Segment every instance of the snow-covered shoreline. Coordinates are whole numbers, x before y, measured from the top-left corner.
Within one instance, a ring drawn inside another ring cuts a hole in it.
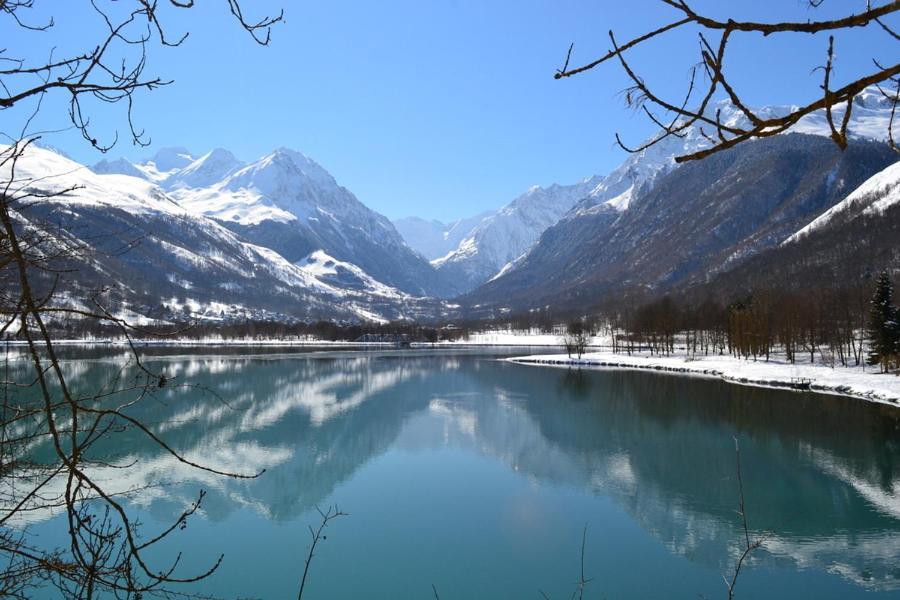
[[[533,355],[507,358],[509,362],[541,366],[634,369],[694,376],[714,377],[735,384],[788,389],[841,395],[883,404],[900,407],[900,376],[878,373],[874,367],[860,368],[803,364],[792,364],[779,360],[747,360],[726,356],[698,356],[691,358],[684,356],[651,356],[644,354],[629,355],[607,352],[588,352],[579,359],[561,355]]]
[[[625,354],[597,350],[606,340],[599,336],[592,339],[592,347],[580,359],[568,357],[565,353],[524,355],[503,359],[511,362],[535,366],[634,369],[682,375],[717,378],[735,384],[842,395],[900,408],[900,376],[880,374],[875,367],[832,367],[822,364],[790,364],[781,357],[774,357],[770,360],[747,360],[717,355],[688,357],[684,352],[671,356],[652,356],[646,353]],[[398,349],[396,343],[315,340],[243,339],[212,339],[199,340],[175,339],[133,340],[136,347],[259,348],[276,347],[352,349]],[[518,334],[508,331],[473,334],[466,340],[411,344],[411,348],[438,348],[515,347],[544,347],[562,350],[559,334]],[[55,341],[59,346],[128,347],[126,340],[110,339],[71,339]],[[22,341],[7,341],[10,346],[24,346]]]

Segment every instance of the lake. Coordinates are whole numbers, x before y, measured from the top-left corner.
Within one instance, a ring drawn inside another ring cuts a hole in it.
[[[315,556],[304,598],[433,598],[435,588],[441,599],[570,597],[580,576],[582,534],[585,528],[585,598],[727,598],[723,575],[730,575],[743,544],[734,440],[739,442],[750,536],[766,538],[739,579],[736,598],[900,598],[900,410],[846,398],[731,385],[717,380],[632,371],[549,368],[512,364],[497,358],[527,353],[527,349],[278,352],[244,349],[221,351],[155,350],[148,364],[179,382],[208,387],[219,396],[195,388],[163,390],[131,411],[187,456],[217,469],[266,473],[253,480],[235,480],[184,467],[133,430],[94,447],[94,456],[120,464],[138,461],[126,470],[97,467],[92,472],[110,488],[147,487],[130,502],[148,534],[172,522],[203,488],[207,493],[199,515],[167,542],[166,552],[183,551],[182,575],[197,573],[225,554],[215,575],[183,591],[228,597],[295,598],[309,542],[308,527],[318,525],[317,507],[336,505],[349,514],[332,522]],[[113,376],[122,360],[110,353],[65,350],[72,384],[84,392]],[[59,516],[32,515],[32,527],[47,540],[61,539],[66,527]]]

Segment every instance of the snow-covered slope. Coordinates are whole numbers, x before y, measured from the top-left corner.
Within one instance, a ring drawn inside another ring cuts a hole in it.
[[[785,244],[794,242],[826,227],[837,225],[848,222],[861,216],[871,216],[884,214],[890,207],[900,205],[900,162],[897,162],[874,175],[857,188],[843,200],[833,206],[804,227],[786,239]]]
[[[470,290],[491,278],[527,251],[537,240],[543,231],[556,222],[603,180],[599,177],[591,177],[573,185],[552,185],[545,188],[536,185],[493,214],[483,219],[473,231],[461,241],[456,249],[432,262],[445,277],[460,283],[463,289]]]
[[[499,314],[504,310],[522,311],[547,305],[556,310],[572,310],[630,293],[659,293],[692,289],[739,267],[758,254],[778,245],[787,237],[842,200],[852,190],[897,160],[886,144],[856,140],[843,153],[825,137],[793,134],[749,142],[701,161],[688,163],[659,177],[652,186],[636,194],[624,212],[605,203],[574,211],[546,231],[527,255],[507,271],[459,300],[476,314]],[[754,262],[757,274],[771,273],[764,264]],[[738,280],[729,289],[740,288]]]
[[[61,197],[28,199],[27,205],[16,209],[15,217],[26,232],[53,225],[55,238],[82,250],[77,258],[60,261],[78,270],[77,276],[65,277],[60,297],[71,303],[83,302],[100,287],[114,286],[108,297],[118,307],[129,306],[129,312],[148,319],[167,320],[186,318],[264,318],[279,315],[291,317],[380,320],[427,314],[440,310],[440,303],[399,292],[350,265],[338,265],[356,275],[353,281],[342,280],[326,270],[294,265],[272,249],[248,242],[218,222],[189,210],[149,180],[125,175],[102,175],[49,150],[31,146],[16,164],[14,190],[67,193]],[[0,174],[5,179],[10,177],[8,166]],[[136,241],[127,252],[121,249]],[[9,147],[0,147],[0,153],[9,151]]]
[[[517,270],[527,268],[533,271],[539,262],[544,279],[557,272],[571,270],[571,262],[555,264],[548,257],[565,255],[570,260],[580,262],[581,278],[588,277],[592,269],[599,269],[599,261],[606,255],[599,251],[593,263],[580,251],[563,249],[574,244],[589,244],[590,240],[608,236],[623,236],[615,232],[632,219],[618,219],[616,215],[627,215],[641,199],[652,193],[656,185],[676,168],[675,157],[693,152],[708,145],[708,141],[698,125],[686,129],[684,137],[670,136],[642,151],[628,155],[625,161],[605,177],[568,212],[559,219],[557,231],[532,245],[525,256],[507,265],[488,282],[490,294],[479,294],[476,289],[473,297],[491,296],[516,294],[534,298],[538,292],[520,288],[524,285],[535,285],[537,271],[512,277]],[[882,140],[886,137],[891,116],[890,102],[873,87],[855,98],[849,129],[850,138]],[[830,132],[824,113],[820,111],[804,118],[793,128],[793,132],[828,137]],[[721,102],[710,108],[712,113],[718,112],[723,122],[732,125],[746,125],[746,115],[726,102]],[[664,202],[653,215],[644,215],[647,226],[666,222],[678,216],[679,206]],[[843,197],[845,182],[840,177],[827,177],[823,183],[828,192],[821,197]],[[770,242],[767,237],[765,245],[755,239],[750,246],[740,248],[725,261],[738,262]],[[788,113],[793,107],[777,106],[756,110],[761,117],[770,118]],[[642,238],[622,239],[623,246],[641,247]],[[734,194],[739,194],[743,182],[722,182],[714,184],[718,186],[736,184]],[[686,233],[691,227],[690,220],[686,218],[680,226]],[[842,108],[835,111],[835,118],[839,121],[844,112]],[[853,173],[865,172],[865,165],[859,165]],[[735,228],[737,224],[723,222],[722,227]],[[635,230],[631,235],[646,235],[647,231]],[[771,169],[783,170],[784,165],[772,165]],[[706,190],[697,188],[694,193],[701,196]],[[788,220],[785,215],[772,215],[777,219]],[[527,260],[536,252],[540,260]],[[759,209],[774,203],[770,200]],[[881,162],[871,168],[881,168]],[[707,126],[705,133],[712,133]]]
[[[383,284],[355,265],[335,259],[321,250],[317,250],[296,264],[299,268],[319,280],[333,285],[341,289],[352,289],[366,291],[387,298],[404,298],[409,296],[392,287]]]
[[[477,225],[486,218],[492,215],[497,211],[488,211],[471,217],[460,219],[447,223],[436,220],[428,220],[417,217],[409,217],[395,220],[393,224],[409,246],[418,252],[428,260],[433,260],[445,256],[459,246],[460,242],[471,234]]]
[[[172,171],[161,184],[166,188],[172,190],[188,188],[199,188],[213,185],[244,166],[230,151],[220,148],[216,148],[182,168]]]
[[[884,271],[891,273],[900,272],[900,170],[896,153],[882,146],[886,155],[884,163],[863,162],[869,171],[863,179],[843,180],[848,173],[828,172],[828,181],[832,187],[843,191],[835,202],[802,221],[791,231],[786,232],[772,248],[757,254],[718,277],[710,285],[716,289],[741,290],[765,287],[820,288],[825,281],[829,285],[871,285],[872,274]],[[855,151],[852,144],[847,152]]]
[[[622,164],[610,173],[575,210],[582,210],[604,203],[620,211],[627,210],[632,198],[641,192],[646,192],[660,176],[668,172],[676,166],[675,157],[697,151],[709,145],[699,125],[687,129],[683,137],[671,136],[644,150],[630,154]],[[848,132],[851,138],[885,139],[890,121],[891,108],[890,103],[874,86],[858,95],[855,100]],[[823,110],[802,118],[790,132],[830,137],[830,130]],[[748,126],[748,120],[744,114],[727,101],[720,101],[709,113],[714,114],[719,111],[722,122],[732,126]],[[774,106],[756,109],[756,113],[763,118],[774,118],[787,114],[798,107],[792,106]],[[835,122],[840,122],[844,112],[843,106],[833,110]],[[711,127],[705,125],[704,132],[709,135],[714,133]]]
[[[469,289],[508,273],[523,264],[522,255],[531,249],[544,231],[563,217],[570,219],[583,215],[588,219],[602,213],[604,224],[610,211],[621,213],[627,211],[634,199],[649,192],[658,180],[676,167],[675,157],[696,151],[709,144],[700,126],[687,128],[683,137],[671,136],[650,147],[627,156],[623,163],[603,178],[596,177],[575,186],[552,186],[546,189],[535,188],[483,221],[472,233],[463,239],[455,250],[432,262],[444,274]],[[881,139],[885,136],[890,118],[890,103],[874,87],[860,95],[855,101],[849,129],[851,137]],[[828,136],[830,132],[823,111],[804,117],[795,128],[794,132]],[[713,107],[711,113],[718,111],[723,122],[730,125],[747,125],[747,116],[724,100]],[[756,110],[764,119],[779,116],[792,110],[792,106],[776,106]],[[843,108],[835,111],[836,118],[841,119]],[[533,210],[540,205],[540,215]],[[710,128],[706,127],[705,134],[711,134]]]
[[[141,162],[135,163],[124,157],[110,161],[105,159],[94,165],[91,169],[98,174],[123,174],[143,178],[155,183],[163,184],[168,177],[191,164],[195,159],[188,150],[182,147],[161,148],[152,158]]]
[[[412,295],[450,296],[455,290],[453,286],[444,284],[440,276],[424,259],[409,248],[391,223],[383,216],[365,206],[348,190],[338,184],[328,171],[304,154],[290,149],[280,148],[249,164],[242,163],[226,150],[218,149],[196,159],[181,148],[163,151],[147,162],[135,164],[119,161],[98,164],[94,170],[105,172],[117,170],[131,174],[136,170],[159,185],[188,210],[214,219],[258,245],[273,249],[291,262],[297,262],[316,250],[321,250],[338,260],[353,264],[383,283]]]
[[[851,137],[881,140],[886,139],[889,125],[891,121],[892,103],[873,85],[866,89],[855,97],[848,132]],[[830,131],[824,110],[820,110],[801,119],[793,129],[794,132],[815,135],[830,136]],[[841,123],[844,113],[844,105],[838,105],[833,110],[833,118],[835,123]],[[779,114],[785,114],[789,108],[793,109],[797,107],[779,107],[773,110]]]

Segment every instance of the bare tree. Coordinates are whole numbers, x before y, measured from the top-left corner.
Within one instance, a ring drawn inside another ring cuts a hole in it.
[[[569,357],[571,358],[573,353],[580,360],[584,353],[589,343],[589,330],[582,320],[578,320],[568,324],[564,338],[564,343]]]
[[[222,477],[253,478],[261,473],[233,473],[205,466],[167,443],[155,428],[135,417],[133,407],[157,393],[187,384],[174,382],[145,364],[132,344],[129,360],[114,377],[87,395],[75,392],[56,347],[52,324],[66,318],[103,322],[117,326],[127,341],[137,329],[104,304],[102,294],[72,300],[61,298],[58,290],[89,252],[58,227],[25,216],[31,206],[72,193],[76,188],[53,189],[18,173],[17,166],[38,137],[30,128],[48,93],[67,97],[69,121],[93,147],[105,152],[119,140],[115,132],[107,142],[99,142],[91,127],[90,114],[108,104],[125,104],[130,138],[137,145],[149,143],[131,118],[136,94],[171,82],[145,74],[151,47],[182,45],[188,34],[170,36],[165,25],[173,12],[194,8],[194,0],[88,0],[82,8],[95,14],[105,31],[100,40],[85,40],[85,51],[60,58],[53,53],[40,60],[28,55],[27,45],[18,56],[9,48],[0,49],[0,111],[23,110],[16,130],[0,132],[11,144],[0,149],[0,337],[24,340],[30,372],[26,378],[11,370],[8,355],[3,366],[0,438],[0,596],[28,598],[35,587],[53,585],[63,597],[91,598],[103,593],[136,598],[156,593],[166,595],[169,584],[192,583],[215,572],[223,557],[214,557],[200,573],[181,573],[179,554],[162,563],[151,551],[201,509],[204,491],[168,526],[148,532],[128,513],[127,498],[142,491],[131,489],[123,495],[108,489],[91,473],[98,467],[127,469],[133,465],[108,464],[90,451],[99,440],[127,431],[137,431],[178,462]],[[0,16],[25,36],[52,36],[56,23],[53,17],[32,18],[38,6],[52,5],[38,0],[0,0]],[[21,525],[24,516],[49,509],[63,512],[68,532],[68,546],[61,548],[45,547]],[[225,0],[228,11],[257,44],[269,44],[271,27],[283,19],[281,14],[253,21],[246,19],[238,0]],[[52,449],[50,460],[33,459],[32,448],[42,444]]]
[[[107,141],[100,141],[91,128],[90,115],[93,110],[106,110],[108,105],[122,103],[126,108],[129,136],[134,144],[145,146],[150,144],[144,130],[136,127],[132,115],[137,92],[150,91],[173,82],[160,76],[147,74],[148,51],[155,46],[179,47],[188,39],[189,32],[170,33],[168,26],[175,12],[194,8],[195,0],[89,0],[78,2],[82,10],[93,12],[103,28],[101,38],[84,40],[84,51],[58,57],[54,46],[47,57],[26,56],[52,36],[56,23],[54,16],[47,17],[37,9],[53,3],[39,0],[0,0],[0,18],[5,18],[27,40],[19,55],[6,46],[0,48],[0,111],[11,109],[29,101],[39,101],[47,93],[60,93],[68,99],[68,116],[72,124],[92,146],[103,152],[112,148],[118,140],[118,131]],[[238,0],[222,0],[239,25],[260,45],[269,45],[272,26],[283,20],[283,13],[252,20],[246,18]],[[1,132],[12,142],[27,135],[28,117],[20,134]]]
[[[626,146],[617,133],[616,142],[628,152],[640,152],[670,137],[684,137],[689,128],[697,126],[708,144],[705,148],[677,157],[678,162],[700,159],[748,140],[772,136],[790,130],[804,117],[824,109],[831,137],[841,149],[846,148],[854,98],[872,85],[892,107],[887,136],[892,147],[898,149],[894,134],[895,115],[900,98],[900,63],[882,64],[877,58],[868,72],[855,73],[850,83],[832,90],[835,56],[835,32],[855,28],[869,28],[872,36],[883,35],[890,42],[900,42],[900,34],[887,23],[887,18],[900,13],[900,0],[878,2],[866,0],[863,10],[836,19],[760,22],[742,21],[729,18],[713,18],[695,11],[686,0],[658,0],[676,11],[676,19],[622,43],[612,31],[608,32],[611,48],[606,54],[581,66],[569,67],[574,46],[569,47],[564,66],[555,73],[556,80],[578,75],[610,61],[617,61],[632,84],[624,91],[627,104],[642,111],[660,130],[649,142],[637,147]],[[726,59],[730,41],[742,34],[769,36],[817,34],[828,33],[827,46],[823,48],[824,63],[815,70],[821,73],[821,97],[804,105],[793,107],[783,116],[764,116],[750,107],[726,73]],[[686,91],[682,98],[673,99],[655,91],[628,61],[627,52],[636,47],[646,45],[670,32],[688,28],[697,30],[700,49],[700,61],[691,67]],[[745,123],[723,122],[720,109],[714,108],[714,101],[723,98],[744,117]],[[808,0],[811,10],[820,7],[826,0]]]

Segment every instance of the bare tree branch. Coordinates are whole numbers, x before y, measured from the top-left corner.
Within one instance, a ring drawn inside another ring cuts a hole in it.
[[[832,140],[842,149],[846,148],[854,99],[868,87],[889,83],[896,86],[900,83],[900,63],[883,65],[875,61],[877,71],[857,74],[853,80],[836,90],[831,89],[834,67],[834,32],[855,28],[874,27],[887,34],[891,41],[900,41],[900,35],[883,21],[885,17],[900,14],[900,0],[886,1],[876,7],[869,1],[865,10],[834,19],[800,21],[762,22],[715,19],[698,13],[684,0],[659,0],[664,4],[676,10],[681,17],[619,45],[613,32],[609,32],[612,49],[599,58],[581,66],[569,68],[573,46],[569,47],[564,66],[553,75],[557,79],[574,76],[616,59],[632,83],[626,91],[626,104],[640,109],[661,131],[648,142],[636,147],[628,146],[616,135],[617,144],[628,152],[640,152],[672,136],[683,137],[690,127],[698,126],[701,137],[707,141],[708,147],[674,158],[678,162],[700,159],[748,140],[776,135],[791,130],[803,117],[824,109]],[[761,34],[764,38],[771,35],[811,34],[830,32],[825,64],[821,98],[794,108],[783,116],[767,118],[750,108],[725,74],[726,51],[732,36],[740,34]],[[688,26],[698,29],[701,64],[708,84],[696,104],[690,104],[697,87],[696,68],[692,68],[687,93],[682,101],[670,101],[654,91],[625,58],[625,54],[633,48],[650,43],[664,34]],[[710,104],[718,93],[745,118],[748,124],[722,123],[718,109],[710,115]],[[899,94],[882,94],[893,110],[886,137],[893,148],[897,149],[893,132],[894,118]],[[662,119],[649,108],[649,103],[669,115]],[[840,123],[835,122],[834,107],[843,107]],[[716,49],[709,41],[710,35],[719,35]],[[823,2],[812,0],[809,7],[817,8]]]

